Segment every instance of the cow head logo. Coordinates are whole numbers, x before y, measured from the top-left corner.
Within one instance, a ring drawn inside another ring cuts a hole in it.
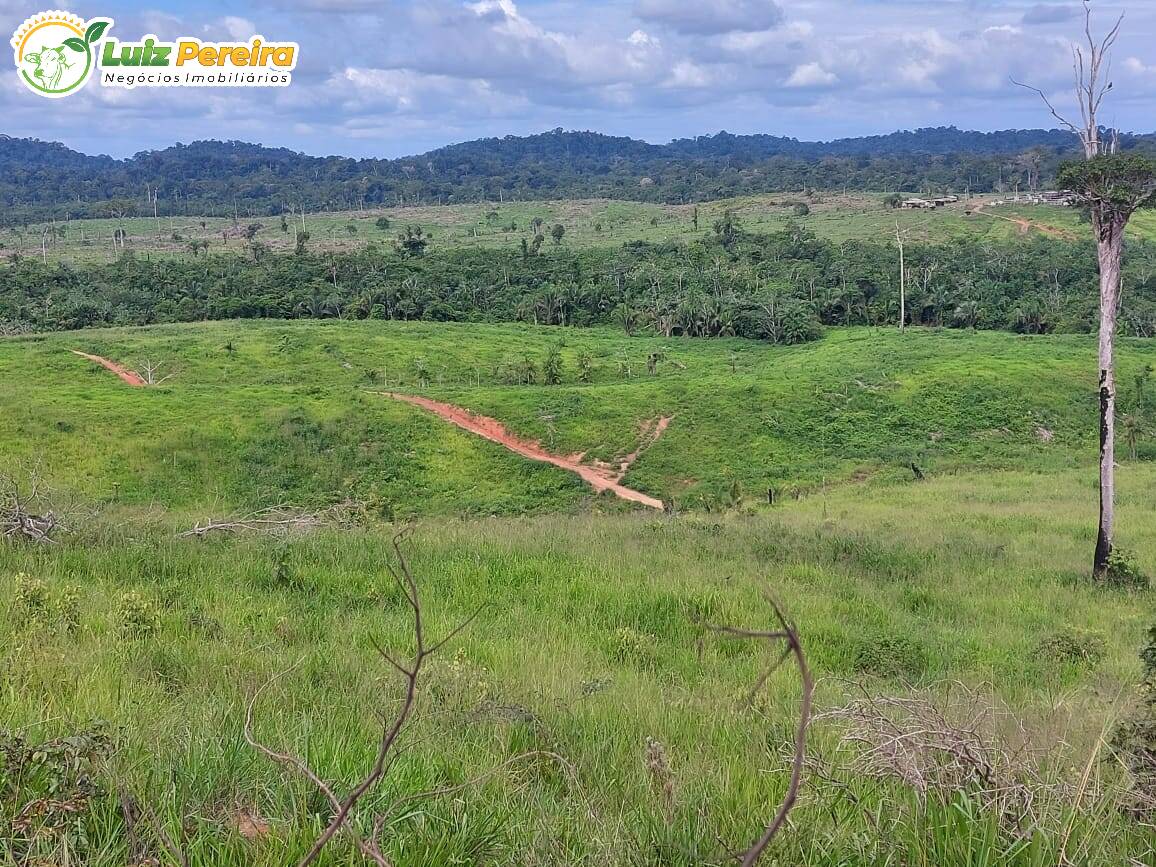
[[[88,80],[96,66],[97,45],[108,27],[113,23],[111,19],[99,18],[86,21],[70,13],[62,11],[47,11],[28,18],[14,34],[11,40],[16,68],[21,81],[34,93],[50,98],[63,97],[80,89]]]

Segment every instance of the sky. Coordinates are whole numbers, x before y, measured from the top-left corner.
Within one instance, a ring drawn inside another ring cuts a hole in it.
[[[1037,97],[1012,83],[1011,78],[1032,83],[1052,96],[1059,109],[1073,113],[1071,41],[1082,34],[1082,5],[1064,0],[521,0],[258,0],[251,2],[148,0],[75,0],[67,11],[116,19],[108,35],[131,41],[150,33],[164,39],[247,40],[254,34],[301,44],[293,82],[288,88],[186,89],[107,89],[94,82],[66,99],[46,100],[25,90],[12,67],[0,76],[0,134],[60,141],[80,151],[117,156],[200,139],[239,139],[321,155],[396,157],[485,136],[524,135],[556,128],[591,130],[656,142],[718,132],[770,134],[824,140],[941,125],[983,130],[1057,126]],[[1156,0],[1092,0],[1098,29],[1106,28],[1127,11],[1111,72],[1114,87],[1101,119],[1128,131],[1156,130]],[[7,38],[27,17],[46,8],[28,0],[0,0],[0,27]]]

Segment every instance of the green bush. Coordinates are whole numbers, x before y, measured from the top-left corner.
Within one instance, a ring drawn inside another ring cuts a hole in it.
[[[627,627],[616,630],[610,645],[610,656],[616,662],[632,665],[647,670],[655,669],[659,666],[661,659],[658,642],[655,636]]]
[[[73,588],[65,587],[54,590],[42,579],[32,577],[24,573],[17,573],[16,578],[16,590],[14,602],[14,619],[19,625],[60,626],[73,633],[79,628],[81,613],[79,596]]]
[[[1119,547],[1114,547],[1109,558],[1107,572],[1103,580],[1105,584],[1112,587],[1125,589],[1146,590],[1150,585],[1150,579],[1142,570],[1132,553]]]
[[[889,678],[917,678],[926,672],[928,665],[928,656],[925,648],[914,640],[904,635],[892,634],[882,634],[870,636],[862,636],[856,643],[853,666],[857,672],[876,675]]]
[[[1076,629],[1072,629],[1052,634],[1042,639],[1037,646],[1037,653],[1044,658],[1060,663],[1094,667],[1100,663],[1106,651],[1105,642],[1102,636]]]
[[[817,340],[822,336],[823,330],[819,319],[810,306],[801,302],[786,304],[783,312],[779,338],[778,342],[787,345],[796,345]]]
[[[118,610],[118,623],[120,631],[123,637],[133,639],[142,639],[151,637],[156,634],[159,626],[159,616],[155,605],[134,592],[128,592],[121,597]]]
[[[96,800],[107,794],[108,788],[102,781],[104,764],[113,753],[113,741],[102,725],[70,736],[32,744],[19,732],[0,730],[0,854],[0,863],[25,865],[86,864],[98,856],[90,842]]]

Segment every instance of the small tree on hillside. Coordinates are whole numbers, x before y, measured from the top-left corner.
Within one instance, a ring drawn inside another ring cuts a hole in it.
[[[416,258],[424,255],[428,244],[428,240],[421,226],[407,226],[404,232],[398,234],[398,246],[405,255]]]
[[[562,370],[563,364],[561,350],[559,344],[552,344],[548,349],[544,360],[542,370],[544,383],[548,385],[556,385],[561,383],[562,379]]]
[[[1100,282],[1099,378],[1100,430],[1100,520],[1092,574],[1095,579],[1108,578],[1114,538],[1115,417],[1116,399],[1114,346],[1121,291],[1121,273],[1127,224],[1137,209],[1153,204],[1156,193],[1156,162],[1143,156],[1119,153],[1119,131],[1101,129],[1098,120],[1099,110],[1113,83],[1105,80],[1112,48],[1117,40],[1123,23],[1123,14],[1106,36],[1099,40],[1093,35],[1090,0],[1084,0],[1086,45],[1073,46],[1077,101],[1080,107],[1081,123],[1077,125],[1060,114],[1040,89],[1022,84],[1038,94],[1055,117],[1080,139],[1086,160],[1064,165],[1059,176],[1060,184],[1078,193],[1087,208],[1098,249]]]

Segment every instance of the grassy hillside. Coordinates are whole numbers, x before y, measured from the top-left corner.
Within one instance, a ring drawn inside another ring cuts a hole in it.
[[[708,633],[702,622],[767,628],[769,590],[795,621],[819,686],[801,803],[771,853],[775,863],[820,867],[1152,864],[1152,832],[1123,811],[1129,796],[1106,737],[1131,704],[1143,635],[1154,619],[1153,592],[1098,588],[1087,582],[1096,515],[1094,339],[847,328],[806,346],[626,337],[610,330],[412,323],[236,321],[0,339],[0,470],[40,469],[53,482],[65,532],[54,546],[0,540],[0,865],[172,863],[175,845],[193,867],[278,867],[301,859],[329,811],[313,788],[259,756],[241,737],[246,704],[262,684],[282,673],[255,707],[258,737],[302,755],[342,793],[367,769],[381,713],[392,714],[401,686],[374,646],[406,651],[412,638],[403,601],[389,578],[390,540],[403,518],[414,520],[408,551],[434,639],[484,604],[478,617],[428,668],[398,760],[357,821],[362,834],[384,812],[383,846],[396,865],[721,865],[752,839],[785,790],[800,685],[793,670],[779,670],[750,704],[744,699],[775,651]],[[974,725],[975,705],[997,779],[920,787],[899,773],[868,774],[838,708],[866,695],[930,701],[956,726]],[[632,467],[624,482],[680,506],[666,515],[595,497],[567,471],[526,460],[378,392],[416,392],[487,414],[554,451],[610,461],[635,450],[646,421],[673,415],[669,429]],[[366,507],[354,527],[293,534],[181,537],[196,519],[285,502],[308,508],[349,498]],[[1148,574],[1156,568],[1156,464],[1124,454],[1119,475],[1119,540]],[[69,349],[92,352],[142,370],[149,359],[173,377],[152,388],[134,388]],[[1131,411],[1133,375],[1156,359],[1150,340],[1121,346],[1122,410]],[[561,385],[508,385],[527,358],[541,371],[550,346],[561,346]],[[344,836],[317,863],[361,864]],[[1008,783],[1015,800],[992,804],[990,790]],[[760,504],[769,485],[782,495],[773,509]],[[579,382],[580,356],[591,358],[590,382]]]
[[[517,763],[451,797],[426,797],[393,813],[384,839],[397,864],[727,864],[725,845],[744,846],[782,795],[798,684],[791,671],[780,672],[749,708],[742,700],[771,651],[705,634],[694,618],[759,628],[770,622],[762,591],[770,589],[796,620],[819,683],[819,710],[827,712],[860,692],[911,697],[913,688],[957,679],[979,689],[1000,713],[991,734],[1010,746],[1025,735],[1042,779],[1031,784],[1038,824],[1023,840],[975,796],[933,792],[925,801],[897,779],[872,780],[849,769],[854,752],[836,748],[846,724],[821,716],[811,728],[812,762],[799,810],[773,850],[776,863],[807,865],[925,864],[939,866],[1054,864],[1065,850],[1072,864],[1151,863],[1151,834],[1118,811],[1114,768],[1098,738],[1121,711],[1138,669],[1135,652],[1152,617],[1152,597],[1092,589],[1082,580],[1092,545],[1093,491],[1088,472],[1066,471],[1045,475],[1020,472],[933,478],[920,485],[888,483],[826,491],[768,517],[559,516],[422,523],[408,549],[424,595],[430,631],[439,637],[481,602],[482,614],[431,668],[420,695],[418,716],[384,788],[368,800],[370,815],[404,795],[465,782],[527,749],[556,754]],[[309,787],[256,755],[240,738],[244,707],[255,689],[274,673],[291,670],[258,704],[256,732],[270,744],[304,753],[325,778],[345,787],[368,766],[377,710],[398,699],[396,680],[371,647],[406,648],[407,618],[386,573],[388,530],[326,532],[295,538],[174,539],[179,523],[107,505],[52,549],[0,545],[0,717],[32,744],[68,734],[80,748],[105,731],[116,746],[90,809],[39,839],[42,853],[70,845],[74,864],[121,865],[132,848],[166,858],[154,831],[143,825],[136,844],[125,829],[111,783],[146,803],[194,864],[282,865],[299,859],[320,825],[323,806]],[[1119,521],[1143,561],[1156,563],[1156,475],[1149,466],[1124,472]],[[322,864],[358,864],[347,841],[338,840]],[[1085,766],[1095,773],[1077,811],[1070,794]]]
[[[713,223],[729,210],[738,214],[747,230],[764,233],[779,230],[791,219],[805,224],[821,237],[839,241],[854,239],[878,241],[894,235],[896,220],[912,241],[940,242],[955,238],[979,238],[998,243],[1031,231],[1072,239],[1088,237],[1088,228],[1079,224],[1077,211],[1049,206],[1007,205],[987,207],[994,197],[981,197],[933,211],[896,211],[883,205],[883,194],[824,194],[816,198],[787,194],[726,199],[697,205],[668,205],[602,200],[579,200],[414,207],[308,214],[306,224],[312,250],[353,250],[370,243],[391,244],[405,226],[421,225],[435,248],[514,248],[534,235],[533,220],[541,220],[547,248],[553,245],[548,229],[559,223],[567,229],[562,244],[569,249],[616,247],[628,241],[686,241],[710,232]],[[134,217],[34,224],[0,230],[0,253],[69,261],[106,261],[115,257],[112,238],[117,229],[126,232],[126,247],[142,255],[191,257],[190,242],[207,241],[211,252],[250,255],[248,242],[237,233],[250,225],[260,225],[254,239],[275,252],[292,252],[301,217],[287,214],[285,232],[279,218],[241,216],[234,217]],[[1156,240],[1156,217],[1141,214],[1132,226],[1133,237]],[[803,218],[794,212],[798,204],[807,202],[810,213]],[[376,225],[381,216],[390,221],[388,229]],[[968,213],[981,204],[985,206],[981,213]],[[1032,223],[1027,230],[1014,220]],[[696,209],[699,217],[697,230],[693,224]]]
[[[311,506],[350,497],[371,502],[385,515],[482,514],[574,509],[589,496],[580,482],[562,470],[526,461],[417,409],[376,394],[389,389],[418,392],[491,416],[553,451],[611,461],[635,450],[645,421],[673,415],[669,431],[633,465],[625,483],[682,507],[718,507],[741,492],[748,501],[764,499],[770,486],[784,495],[850,479],[910,477],[912,461],[933,475],[966,466],[1047,470],[1093,466],[1095,443],[1094,339],[1087,337],[1027,337],[990,333],[841,329],[817,343],[787,348],[736,340],[701,341],[630,338],[609,330],[333,321],[329,322],[239,322],[56,334],[0,340],[0,461],[39,461],[52,478],[90,499],[182,509],[249,508],[287,502]],[[163,361],[172,378],[153,389],[132,389],[69,349],[101,354],[139,369],[146,360]],[[508,385],[511,371],[528,362],[540,370],[550,346],[561,346],[561,385]],[[1156,354],[1150,341],[1124,343],[1120,361],[1124,411],[1136,400],[1127,384]],[[581,354],[592,360],[591,383],[577,382]],[[651,375],[647,359],[659,358]]]

